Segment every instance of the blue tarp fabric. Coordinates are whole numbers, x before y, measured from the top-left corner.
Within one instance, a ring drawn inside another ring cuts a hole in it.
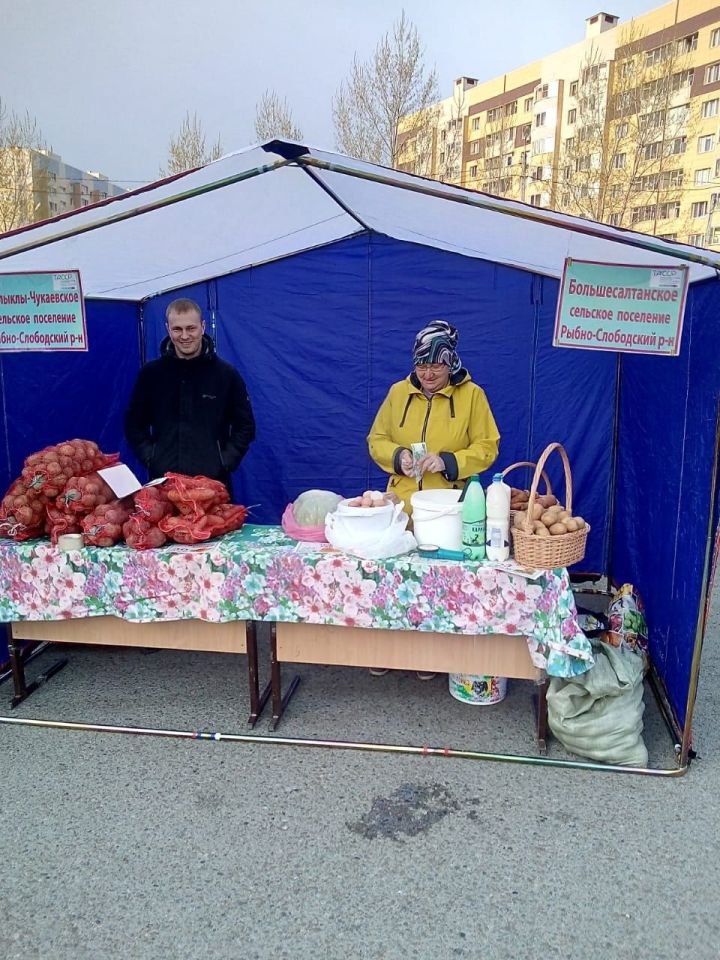
[[[502,436],[498,467],[520,460],[534,460],[551,440],[562,441],[572,465],[574,506],[593,526],[583,570],[605,570],[610,555],[616,576],[637,584],[646,600],[653,658],[681,720],[684,715],[707,529],[717,398],[720,392],[719,335],[713,312],[718,280],[695,284],[690,291],[680,358],[623,357],[613,354],[551,347],[558,283],[521,270],[368,233],[134,304],[88,301],[90,354],[0,355],[5,430],[2,469],[8,483],[30,451],[72,435],[95,438],[105,450],[123,449],[122,416],[140,361],[138,338],[140,315],[145,359],[157,357],[167,303],[181,295],[200,302],[221,356],[235,365],[246,380],[257,420],[258,435],[234,480],[238,500],[252,506],[254,522],[278,523],[285,505],[311,486],[349,495],[384,485],[384,478],[368,457],[365,438],[376,411],[391,383],[409,374],[413,336],[425,323],[440,316],[459,327],[461,359],[489,397]],[[622,377],[614,532],[610,505],[617,363]],[[565,495],[559,459],[549,463],[551,478],[561,500]],[[510,479],[525,486],[527,474]]]

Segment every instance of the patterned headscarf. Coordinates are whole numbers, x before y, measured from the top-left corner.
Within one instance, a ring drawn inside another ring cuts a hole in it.
[[[413,365],[424,364],[442,363],[449,366],[451,376],[458,373],[462,367],[461,361],[456,351],[459,335],[457,329],[443,320],[435,320],[419,331],[415,339],[413,350]]]

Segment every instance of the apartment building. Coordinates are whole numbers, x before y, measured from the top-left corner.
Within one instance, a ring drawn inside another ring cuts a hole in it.
[[[23,225],[52,217],[125,192],[100,172],[83,170],[64,162],[60,156],[50,151],[27,148],[7,148],[0,157],[0,233]]]
[[[463,77],[454,84],[453,95],[440,103],[433,118],[432,157],[427,172],[440,179],[542,207],[547,207],[701,246],[720,247],[720,6],[712,0],[677,0],[623,23],[616,15],[602,11],[587,18],[582,41],[487,81]],[[416,169],[412,137],[408,137],[404,166]]]

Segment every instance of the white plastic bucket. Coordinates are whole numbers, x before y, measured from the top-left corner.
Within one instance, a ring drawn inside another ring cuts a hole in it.
[[[441,548],[452,550],[462,550],[462,504],[458,502],[462,492],[458,489],[435,489],[415,492],[411,497],[413,531],[419,545],[435,545]]]
[[[507,690],[507,678],[503,677],[455,674],[450,673],[448,678],[450,694],[457,700],[470,705],[492,705],[500,702],[505,698]]]

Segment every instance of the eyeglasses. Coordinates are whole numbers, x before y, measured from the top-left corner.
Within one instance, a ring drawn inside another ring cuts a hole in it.
[[[415,364],[415,369],[422,373],[430,372],[435,373],[441,373],[448,368],[446,364],[439,363],[431,364],[417,363],[419,364]]]

